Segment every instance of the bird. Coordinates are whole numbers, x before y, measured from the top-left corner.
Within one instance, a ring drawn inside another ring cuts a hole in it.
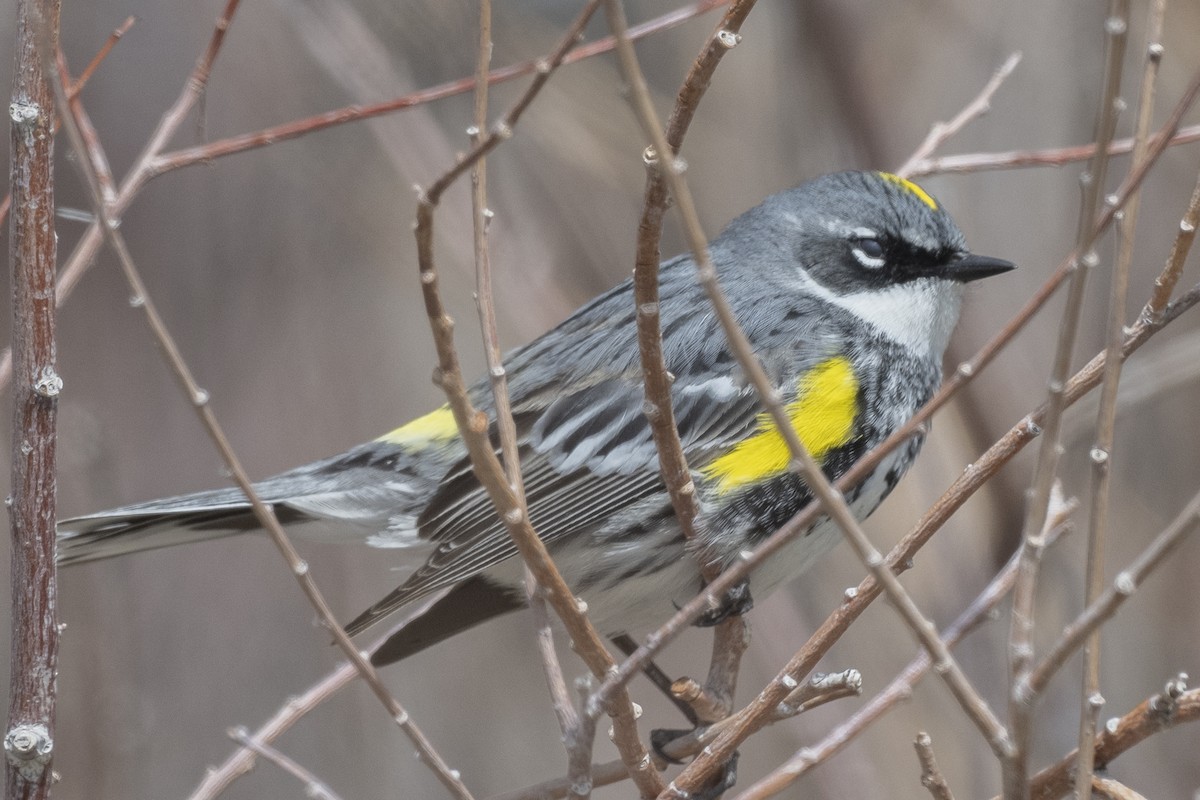
[[[686,254],[664,261],[659,269],[662,342],[679,436],[696,491],[695,540],[684,537],[662,477],[645,407],[631,279],[594,298],[545,334],[504,356],[529,519],[599,631],[615,635],[656,626],[704,588],[695,549],[727,566],[814,500],[792,465],[788,446],[739,365],[699,282],[693,258]],[[918,184],[888,172],[850,171],[823,175],[769,197],[731,222],[708,246],[721,287],[800,439],[832,481],[911,418],[941,384],[943,354],[958,319],[966,284],[1014,269],[1007,260],[973,254],[942,204]],[[403,607],[441,595],[423,614],[391,636],[372,656],[376,666],[400,660],[457,633],[526,605],[522,563],[501,519],[474,474],[452,413],[444,405],[365,444],[255,483],[254,489],[288,527],[319,537],[394,551],[410,572],[396,588],[345,626],[354,635]],[[59,564],[66,566],[144,550],[253,531],[259,527],[240,489],[220,489],[130,505],[63,521],[59,526]],[[763,597],[786,580],[801,574],[841,538],[833,522],[820,516],[808,529],[749,576],[753,597]],[[919,430],[844,494],[860,520],[874,511],[916,459],[925,434]],[[486,377],[470,386],[469,397],[490,418],[495,442],[495,404]]]

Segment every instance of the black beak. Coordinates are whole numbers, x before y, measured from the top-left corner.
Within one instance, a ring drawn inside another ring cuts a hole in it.
[[[1015,268],[1015,264],[1006,260],[971,254],[967,254],[959,260],[946,265],[944,277],[965,283],[1007,272]]]

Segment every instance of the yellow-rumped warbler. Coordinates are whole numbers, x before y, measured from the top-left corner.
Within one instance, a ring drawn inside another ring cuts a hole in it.
[[[878,171],[830,174],[773,196],[733,221],[710,245],[711,256],[732,309],[781,397],[800,438],[831,479],[911,417],[939,386],[944,348],[958,318],[964,283],[1012,269],[1010,262],[968,254],[961,232],[935,199],[909,180]],[[600,630],[615,633],[660,622],[703,586],[675,517],[659,471],[644,404],[631,283],[627,281],[587,304],[551,331],[507,356],[506,365],[531,521]],[[523,604],[522,572],[515,548],[471,469],[451,413],[445,406],[349,452],[265,479],[255,487],[286,523],[305,523],[323,536],[409,551],[425,561],[397,589],[350,624],[354,633],[401,606],[451,586],[448,593],[375,655],[386,664]],[[735,360],[686,255],[664,262],[660,271],[662,335],[678,429],[696,488],[698,533],[708,550],[729,562],[782,525],[812,499],[801,479],[789,469],[790,453]],[[59,559],[66,564],[247,531],[257,527],[240,490],[217,490],[134,505],[62,522]],[[750,587],[760,596],[804,569],[840,537],[832,523],[823,519],[753,574]],[[911,464],[923,439],[917,434],[845,495],[859,517],[870,515]],[[472,402],[489,413],[494,409],[489,384],[481,380],[470,391]]]

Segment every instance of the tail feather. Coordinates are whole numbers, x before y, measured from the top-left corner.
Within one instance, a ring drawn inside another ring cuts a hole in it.
[[[230,536],[257,530],[259,526],[240,490],[218,490],[123,507],[61,521],[58,526],[58,564],[65,566],[93,561],[136,552]],[[301,512],[279,506],[276,511],[282,523],[307,518]]]

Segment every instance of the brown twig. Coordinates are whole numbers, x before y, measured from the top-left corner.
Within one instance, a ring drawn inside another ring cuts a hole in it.
[[[833,674],[816,674],[807,682],[795,688],[787,698],[777,706],[769,722],[774,723],[789,719],[834,700],[861,695],[862,677],[855,669]],[[672,739],[662,747],[662,753],[673,759],[680,760],[695,756],[729,724],[731,719],[727,717],[709,726],[697,728],[687,734]],[[549,780],[486,799],[489,800],[556,800],[567,796],[571,790],[570,777]],[[618,761],[591,765],[593,785],[597,787],[619,782],[627,777],[622,764]]]
[[[217,20],[207,46],[195,64],[177,101],[164,115],[107,209],[109,216],[118,219],[149,178],[147,165],[168,143],[188,115],[207,85],[208,79],[240,0],[226,0],[226,5]],[[55,302],[60,306],[90,265],[105,236],[100,223],[96,220],[85,232],[58,274]],[[11,377],[12,362],[10,351],[4,351],[0,356],[0,386],[5,385]]]
[[[694,542],[695,488],[677,431],[671,399],[671,380],[663,354],[658,284],[659,248],[668,196],[667,185],[656,165],[648,161],[642,215],[638,226],[633,286],[639,347],[646,400],[646,415],[658,455],[659,467],[684,538]],[[740,39],[740,28],[755,5],[755,0],[736,0],[729,7],[690,68],[678,92],[665,135],[671,154],[677,154],[720,60]],[[732,707],[740,661],[749,641],[749,623],[740,615],[732,615],[715,627],[709,674],[703,687],[696,683],[691,706],[700,719],[710,722],[727,716]],[[716,579],[722,567],[700,546],[693,552],[706,583]]]
[[[214,159],[266,146],[338,125],[364,120],[408,109],[472,91],[477,83],[474,76],[452,81],[375,104],[349,106],[264,129],[162,154],[155,157],[149,168],[154,176],[185,167],[208,162]],[[634,38],[644,38],[676,26],[730,2],[730,0],[699,0],[637,26]],[[539,60],[529,60],[493,70],[487,74],[487,83],[492,86],[539,72]],[[610,51],[614,46],[612,36],[576,47],[563,60],[562,64],[569,64]]]
[[[97,219],[116,256],[134,298],[134,306],[142,310],[153,335],[181,388],[191,403],[235,482],[245,495],[256,519],[276,545],[322,623],[359,672],[395,722],[411,740],[423,760],[447,789],[461,800],[470,800],[471,796],[459,777],[441,758],[404,709],[383,685],[370,662],[354,645],[339,624],[318,588],[307,564],[297,553],[271,508],[262,502],[211,408],[209,394],[199,386],[151,298],[114,219],[109,215],[95,167],[90,160],[91,148],[86,144],[66,95],[64,83],[59,75],[54,87],[63,128],[77,157],[76,162],[90,190]]]
[[[1083,193],[1075,244],[1076,259],[1073,263],[1047,389],[1042,439],[1031,485],[1025,495],[1025,511],[1022,536],[1028,543],[1013,598],[1008,649],[1010,681],[1009,722],[1016,747],[1010,758],[1001,763],[1003,792],[1005,800],[1025,800],[1029,797],[1028,766],[1033,734],[1033,717],[1037,696],[1022,691],[1027,685],[1027,674],[1034,661],[1035,602],[1041,551],[1034,541],[1042,535],[1052,486],[1056,480],[1061,452],[1062,415],[1065,408],[1064,393],[1081,321],[1088,274],[1098,262],[1092,232],[1105,188],[1109,160],[1107,149],[1115,134],[1116,122],[1124,102],[1120,99],[1121,75],[1128,32],[1129,0],[1110,0],[1104,28],[1106,33],[1103,84],[1095,125],[1096,154],[1080,179]],[[1097,555],[1094,538],[1089,544],[1089,560]]]
[[[1092,488],[1087,545],[1085,606],[1095,602],[1104,587],[1104,556],[1108,522],[1111,468],[1114,441],[1118,391],[1123,361],[1121,354],[1125,324],[1125,312],[1140,198],[1138,191],[1131,196],[1117,225],[1118,253],[1111,280],[1108,312],[1106,364],[1097,415],[1095,440],[1090,452],[1092,467]],[[1097,722],[1103,703],[1100,687],[1100,631],[1096,630],[1085,645],[1083,678],[1081,688],[1078,761],[1076,771],[1076,800],[1090,800],[1093,774],[1092,751]],[[1161,40],[1166,0],[1155,0],[1149,11],[1146,55],[1134,136],[1133,163],[1141,161],[1147,153],[1158,69],[1163,51]]]
[[[929,653],[922,651],[877,695],[834,729],[821,741],[804,749],[743,792],[737,800],[760,800],[781,793],[814,768],[845,748],[855,738],[894,707],[910,697],[915,686],[927,673],[932,665]],[[996,608],[1010,592],[1016,576],[1020,553],[1014,553],[1005,566],[996,574],[985,588],[944,632],[943,637],[950,646],[956,646],[964,638],[992,617]],[[1078,509],[1078,503],[1072,499],[1055,508],[1055,525],[1049,538],[1052,542],[1070,527],[1070,516]]]
[[[1144,307],[1140,316],[1141,320],[1153,321],[1160,320],[1181,274],[1188,254],[1195,238],[1197,227],[1200,223],[1200,174],[1198,174],[1196,184],[1187,207],[1180,221],[1178,231],[1165,267],[1154,282],[1151,296]]]
[[[101,49],[97,52],[79,77],[71,82],[68,94],[71,99],[75,98],[83,89],[95,71],[107,56],[120,38],[130,29],[137,19],[131,16],[126,19],[124,23],[112,32]],[[11,191],[0,202],[0,225],[4,224],[11,207],[12,196]],[[11,353],[5,356],[6,363],[11,367]],[[53,128],[57,129],[57,114],[56,114]]]
[[[355,665],[349,662],[342,662],[331,672],[298,696],[290,697],[276,713],[251,734],[260,743],[272,743],[306,716],[359,677]],[[220,766],[207,769],[203,781],[188,795],[187,800],[213,800],[221,795],[233,782],[253,769],[256,762],[255,752],[242,746],[229,756]],[[405,610],[404,618],[367,647],[365,652],[370,656],[405,626],[424,613],[446,593],[437,593]]]
[[[914,741],[914,745],[921,768],[920,782],[929,791],[934,800],[953,800],[953,795],[946,780],[937,763],[932,747],[932,740],[928,733],[920,731]]]
[[[1103,800],[1146,800],[1145,797],[1131,788],[1112,778],[1103,778],[1089,774],[1087,788],[1090,797],[1097,797]]]
[[[1200,722],[1200,689],[1186,690],[1186,677],[1169,682],[1164,692],[1149,699],[1122,717],[1110,720],[1095,739],[1095,762],[1098,767],[1107,766],[1119,756],[1156,734],[1180,724]],[[1071,753],[1054,764],[1038,772],[1032,779],[1031,800],[1056,800],[1071,791],[1075,753]]]
[[[1069,657],[1079,649],[1090,634],[1114,614],[1145,580],[1200,522],[1200,493],[1197,493],[1174,520],[1166,526],[1134,561],[1124,570],[1118,574],[1112,584],[1071,623],[1067,627],[1042,660],[1021,678],[1029,685],[1016,687],[1022,692],[1040,693]]]
[[[515,424],[513,419],[496,319],[488,238],[488,230],[493,215],[487,204],[487,181],[486,158],[479,157],[471,169],[473,241],[476,271],[476,297],[487,365],[495,408],[495,417],[505,475],[512,489],[522,516],[528,515]],[[524,569],[527,602],[534,622],[535,638],[563,743],[567,752],[568,776],[576,790],[588,786],[587,791],[574,791],[578,798],[590,797],[590,770],[595,728],[595,721],[578,713],[555,649],[546,602],[533,571],[526,565]],[[489,77],[488,71],[492,49],[491,30],[491,0],[480,0],[479,28],[474,93],[474,120],[470,134],[473,147],[481,147],[487,125]]]
[[[1075,162],[1086,161],[1094,157],[1097,148],[1095,143],[1067,147],[966,154],[929,158],[913,165],[907,177],[922,177],[937,174],[961,174],[985,171],[1047,166],[1058,167]],[[1169,147],[1200,141],[1200,125],[1180,127],[1167,143]],[[1130,137],[1114,140],[1107,149],[1110,156],[1127,154],[1133,151],[1134,139]]]
[[[204,90],[214,62],[240,0],[227,0],[227,5],[218,19],[208,46],[185,82],[183,91],[171,109],[165,114],[124,180],[108,211],[118,219],[149,180],[168,171],[287,139],[334,125],[368,118],[469,91],[474,87],[474,77],[372,106],[353,106],[246,135],[168,153],[162,152]],[[62,304],[91,265],[103,239],[99,226],[93,221],[60,271],[56,303]],[[698,0],[693,3],[638,26],[633,35],[644,37],[668,29],[725,4],[730,0]],[[530,61],[491,73],[493,83],[537,72],[539,61]],[[578,48],[570,60],[575,61],[608,51],[612,46],[611,37]],[[11,379],[11,350],[0,351],[0,389]]]
[[[6,799],[49,798],[56,729],[58,630],[56,551],[57,410],[62,381],[57,374],[54,301],[56,246],[52,127],[54,106],[50,75],[41,56],[58,50],[60,7],[58,0],[19,0],[17,4],[16,59],[10,115],[11,133],[10,183],[14,198],[9,251],[13,348],[17,379],[13,388],[10,515],[11,549],[10,661],[8,726],[4,736]]]
[[[305,796],[317,800],[341,800],[336,794],[310,771],[297,762],[270,745],[254,738],[246,728],[236,727],[227,731],[230,738],[289,773],[303,784]]]
[[[606,676],[616,665],[580,605],[558,571],[503,472],[488,436],[489,423],[485,415],[475,409],[469,398],[453,340],[453,322],[442,304],[433,254],[433,216],[443,193],[453,182],[499,144],[510,137],[517,121],[575,44],[582,29],[597,8],[600,0],[589,0],[550,56],[542,60],[537,75],[516,103],[466,155],[419,194],[415,233],[422,290],[439,360],[434,379],[446,395],[479,482],[487,492],[526,565],[532,570],[567,630],[576,651],[597,677]],[[664,787],[636,733],[636,716],[628,692],[622,691],[603,704],[603,710],[613,718],[616,744],[629,773],[644,797],[655,797]]]
[[[918,164],[927,160],[937,148],[972,121],[985,114],[990,110],[992,97],[1021,61],[1022,56],[1021,52],[1014,52],[996,71],[977,96],[960,111],[950,122],[934,124],[926,138],[909,158],[895,173],[901,176],[910,177]]]

